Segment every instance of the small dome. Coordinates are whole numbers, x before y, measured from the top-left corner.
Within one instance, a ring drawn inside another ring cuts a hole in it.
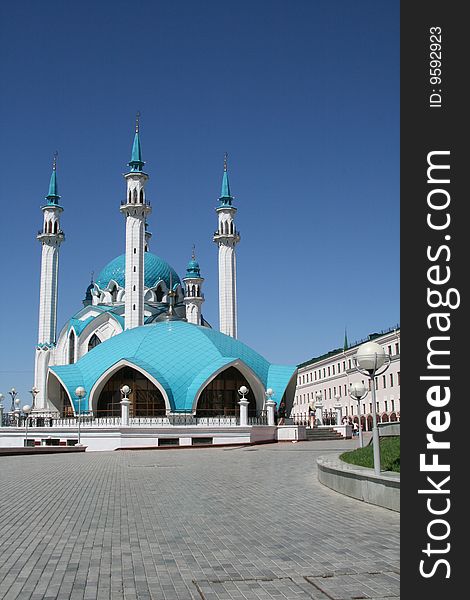
[[[166,261],[154,254],[149,252],[144,252],[144,284],[146,288],[151,288],[155,286],[159,280],[163,280],[169,289],[170,286],[170,274],[171,272],[173,288],[181,282],[176,272]],[[111,261],[102,269],[95,282],[100,289],[106,289],[112,279],[121,287],[125,288],[125,254],[122,254]]]
[[[193,258],[188,264],[187,267],[187,271],[185,277],[187,278],[196,277],[200,278],[200,267],[198,262]]]

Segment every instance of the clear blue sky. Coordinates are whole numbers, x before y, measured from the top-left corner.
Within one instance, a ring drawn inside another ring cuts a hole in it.
[[[60,254],[59,328],[79,309],[93,269],[97,274],[110,259],[124,252],[124,221],[118,207],[126,189],[122,174],[130,157],[135,114],[140,109],[143,155],[149,175],[148,196],[154,206],[149,225],[154,235],[150,248],[183,274],[194,242],[205,281],[204,317],[218,328],[217,250],[212,241],[225,150],[229,153],[230,184],[238,207],[237,223],[243,238],[237,249],[238,271],[239,338],[274,362],[297,363],[341,345],[346,325],[350,341],[399,322],[399,0],[345,0],[129,1],[70,2],[22,0],[1,4],[0,19],[2,143],[0,147],[2,220],[0,392],[16,386],[25,401],[32,384],[38,313],[40,245],[34,237],[42,224],[41,204],[47,191],[53,152],[59,150],[58,176],[66,240]]]

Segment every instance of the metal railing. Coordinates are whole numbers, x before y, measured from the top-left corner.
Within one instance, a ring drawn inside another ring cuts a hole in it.
[[[209,411],[202,411],[198,413],[174,413],[163,416],[131,416],[128,423],[128,427],[163,427],[192,426],[211,427],[215,426],[222,427],[233,427],[241,425],[239,414],[225,415]],[[2,426],[7,427],[25,428],[27,419],[29,428],[69,428],[74,429],[78,427],[78,415],[61,416],[57,413],[45,412],[43,413],[35,413],[29,416],[23,415],[19,416],[13,413],[7,413],[3,415]],[[80,417],[80,428],[109,428],[122,426],[121,416],[104,416],[82,413]],[[267,416],[263,413],[248,416],[247,424],[250,426],[267,425]]]

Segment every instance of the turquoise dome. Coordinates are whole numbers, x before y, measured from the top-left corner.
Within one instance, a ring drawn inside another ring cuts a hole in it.
[[[200,278],[200,267],[198,262],[194,259],[193,259],[188,263],[187,267],[187,271],[185,277],[188,278],[196,277]]]
[[[250,370],[265,389],[273,388],[276,394],[275,401],[279,402],[296,371],[296,366],[273,365],[255,351],[238,340],[214,330],[182,321],[172,321],[151,324],[130,329],[105,341],[86,354],[74,364],[50,367],[52,371],[67,390],[72,402],[76,401],[74,390],[79,386],[83,386],[87,392],[87,396],[83,399],[82,410],[97,402],[94,392],[97,382],[116,365],[124,361],[131,366],[135,366],[159,382],[167,395],[172,411],[180,412],[191,411],[198,392],[211,376],[237,361],[242,362]]]
[[[154,254],[149,252],[144,252],[144,283],[145,287],[150,288],[154,287],[158,281],[163,280],[168,288],[170,285],[170,273],[171,271],[173,287],[180,283],[180,279],[176,272],[166,261]],[[111,261],[102,269],[95,282],[101,290],[107,288],[112,279],[121,287],[125,287],[125,254],[122,254]]]

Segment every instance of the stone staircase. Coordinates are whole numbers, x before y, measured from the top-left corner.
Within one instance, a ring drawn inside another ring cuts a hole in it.
[[[342,440],[343,436],[331,427],[324,427],[320,428],[316,428],[312,429],[308,428],[306,430],[306,441],[314,441],[337,440]]]

